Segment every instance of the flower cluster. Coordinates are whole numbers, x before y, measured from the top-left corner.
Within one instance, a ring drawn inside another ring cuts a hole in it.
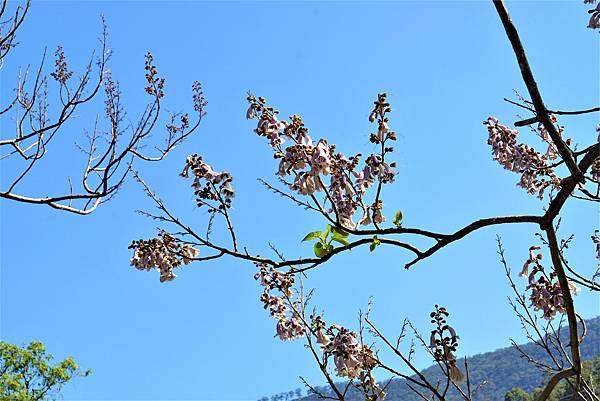
[[[194,106],[194,110],[200,114],[200,116],[204,116],[206,113],[204,109],[208,104],[208,101],[204,98],[203,94],[202,85],[199,81],[195,81],[192,86],[193,98]]]
[[[107,71],[103,76],[104,90],[106,97],[104,102],[105,106],[105,111],[106,115],[109,119],[113,125],[118,125],[122,121],[123,115],[123,110],[120,101],[121,92],[119,88],[119,84],[113,80],[111,72]]]
[[[510,129],[502,124],[494,117],[489,117],[484,123],[487,127],[489,136],[488,143],[492,148],[493,158],[506,169],[518,173],[522,174],[518,185],[527,190],[528,193],[535,194],[542,200],[545,189],[549,187],[558,188],[561,182],[548,163],[548,159],[556,157],[555,147],[546,131],[543,127],[539,131],[542,138],[549,142],[548,154],[542,155],[527,144],[517,143],[518,131]]]
[[[146,78],[148,85],[145,89],[147,93],[156,97],[157,98],[162,98],[164,95],[164,86],[165,82],[164,78],[157,78],[158,73],[156,67],[153,63],[154,59],[152,54],[148,52],[145,57],[146,58],[145,62]]]
[[[140,270],[148,271],[154,269],[160,270],[160,282],[171,281],[177,276],[173,273],[173,269],[180,266],[188,264],[199,255],[199,250],[187,244],[181,245],[173,236],[163,232],[158,237],[148,240],[141,240],[133,241],[129,248],[134,250],[134,254],[131,260],[131,265]]]
[[[311,316],[313,329],[316,333],[317,338],[317,342],[325,353],[333,356],[337,375],[342,377],[355,378],[359,377],[364,371],[372,370],[376,365],[376,359],[371,349],[358,341],[356,333],[337,325],[333,325],[327,329],[325,324],[320,316]]]
[[[542,257],[541,253],[535,253],[541,248],[538,246],[531,246],[529,252],[529,257],[525,264],[524,268],[520,275],[526,278],[529,267],[533,265],[532,271],[528,276],[528,284],[526,289],[531,291],[530,297],[531,305],[535,311],[542,310],[544,319],[552,320],[557,313],[566,313],[566,308],[564,302],[562,288],[554,271],[547,275],[540,261]],[[569,282],[569,290],[575,295],[580,291],[573,282]]]
[[[454,354],[458,347],[458,342],[459,338],[454,329],[448,325],[446,319],[449,315],[446,308],[435,305],[435,310],[430,315],[431,319],[431,323],[435,324],[435,329],[431,331],[429,348],[430,348],[435,361],[443,363],[448,367],[448,377],[456,383],[461,383],[464,379],[464,375],[458,367],[456,358]]]
[[[214,171],[212,167],[203,161],[201,156],[195,154],[187,157],[185,166],[180,176],[188,179],[190,169],[194,177],[192,185],[195,191],[197,205],[200,207],[207,204],[210,212],[222,211],[231,207],[232,200],[234,196],[234,191],[231,185],[233,179],[229,173],[225,171],[221,172]],[[216,201],[220,204],[216,208],[207,203],[206,201]]]
[[[386,100],[386,94],[380,94],[371,114],[369,120],[378,124],[378,132],[371,135],[371,142],[381,145],[381,152],[367,157],[363,168],[359,169],[361,154],[349,157],[336,151],[335,146],[330,144],[324,139],[313,141],[300,116],[292,115],[288,121],[279,119],[277,110],[267,105],[265,99],[261,97],[248,96],[249,107],[245,117],[250,119],[257,118],[258,124],[254,132],[267,138],[274,151],[274,157],[279,160],[278,175],[282,177],[291,176],[294,181],[289,183],[290,189],[302,195],[312,196],[317,192],[325,192],[330,206],[329,211],[335,213],[341,225],[350,229],[354,229],[361,224],[381,223],[385,219],[381,213],[382,203],[378,198],[372,205],[365,205],[363,198],[368,188],[374,185],[376,180],[381,184],[393,182],[396,173],[392,170],[394,163],[388,164],[385,160],[385,155],[394,149],[386,146],[386,141],[396,140],[396,134],[389,130],[386,114],[392,110]],[[359,208],[364,212],[359,222],[355,223],[353,219]],[[283,147],[285,142],[290,142],[289,146]]]
[[[276,332],[278,337],[282,340],[293,340],[302,337],[306,334],[306,330],[300,318],[292,308],[291,313],[291,317],[288,317],[288,305],[291,305],[293,296],[292,287],[294,283],[294,275],[283,273],[271,268],[268,271],[265,265],[259,265],[259,272],[253,277],[257,280],[260,280],[261,285],[265,288],[263,293],[260,298],[264,305],[264,308],[269,310],[272,317],[277,320]],[[278,290],[283,297],[270,294],[272,290]]]
[[[50,74],[54,79],[62,85],[65,85],[68,80],[73,76],[73,72],[68,70],[66,59],[62,46],[58,46],[57,51],[56,49],[55,55],[57,58],[55,62],[55,71]]]

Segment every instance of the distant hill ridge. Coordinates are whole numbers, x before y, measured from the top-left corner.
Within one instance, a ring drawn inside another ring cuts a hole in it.
[[[486,384],[482,386],[474,398],[478,400],[503,401],[506,392],[518,386],[529,393],[544,382],[544,373],[528,364],[514,347],[510,346],[490,352],[475,355],[467,358],[472,386],[476,386],[485,380]],[[582,359],[587,360],[600,356],[600,316],[586,320],[588,332],[586,338],[581,347]],[[394,379],[387,387],[386,401],[423,401],[407,387],[404,379]],[[547,360],[548,358],[543,351],[532,343],[528,343],[520,346],[525,352],[540,360]],[[277,396],[271,397],[271,401],[283,401],[295,399],[305,401],[317,401],[317,396],[309,396],[301,398],[291,397],[291,391],[289,397],[287,392]],[[437,366],[432,366],[422,371],[425,376],[433,378],[439,376]],[[349,391],[347,401],[363,401],[357,391]],[[325,394],[331,394],[327,387],[317,388]],[[448,396],[448,400],[459,400],[456,394]],[[260,401],[269,401],[266,396]],[[562,334],[568,334],[565,329]],[[569,343],[566,337],[564,343]]]

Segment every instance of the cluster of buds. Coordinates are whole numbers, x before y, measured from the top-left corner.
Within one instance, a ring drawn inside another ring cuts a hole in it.
[[[431,331],[429,348],[430,348],[435,361],[439,363],[443,363],[447,366],[448,372],[448,376],[454,383],[461,383],[464,379],[464,375],[458,367],[456,358],[454,354],[459,346],[458,342],[459,338],[454,328],[447,324],[446,318],[450,315],[445,308],[435,305],[435,310],[430,315],[431,319],[431,323],[435,325],[435,329]]]
[[[148,84],[149,85],[145,87],[145,91],[149,94],[154,96],[157,98],[162,98],[164,95],[164,86],[165,82],[164,78],[157,78],[158,73],[155,65],[153,65],[153,56],[149,51],[145,57],[145,61],[146,79]]]
[[[365,205],[363,198],[367,189],[377,180],[382,184],[393,182],[395,173],[392,169],[396,165],[385,163],[385,154],[392,152],[393,148],[384,146],[387,140],[396,140],[396,134],[388,129],[388,119],[385,115],[391,110],[384,94],[380,94],[369,119],[378,124],[378,134],[372,134],[372,141],[382,145],[381,154],[368,156],[362,171],[358,167],[361,155],[348,157],[336,151],[335,146],[330,144],[324,139],[313,141],[300,116],[294,115],[287,121],[278,119],[279,111],[267,105],[265,99],[261,97],[248,96],[249,107],[245,117],[250,119],[257,118],[258,124],[254,132],[267,138],[274,151],[274,157],[280,160],[277,174],[283,177],[290,176],[295,179],[289,185],[290,189],[302,195],[311,196],[324,190],[331,205],[330,212],[335,212],[341,225],[349,229],[355,229],[359,224],[371,225],[370,207]],[[376,212],[373,208],[373,218],[375,222],[384,220],[380,206]],[[363,216],[357,224],[352,220],[359,208],[363,210]],[[287,141],[291,142],[288,147],[281,146]],[[329,177],[329,185],[324,181]]]
[[[131,260],[131,265],[139,270],[148,271],[156,268],[160,273],[160,281],[163,282],[172,280],[177,276],[173,273],[173,269],[182,265],[187,265],[198,256],[199,250],[187,244],[181,245],[174,237],[167,233],[163,232],[158,237],[148,240],[141,240],[133,241],[129,248],[134,250],[134,254]]]
[[[204,97],[202,88],[202,84],[198,81],[195,81],[192,85],[193,98],[194,106],[194,110],[199,113],[202,118],[206,113],[204,109],[208,104],[208,101]]]
[[[368,346],[361,344],[357,338],[358,334],[343,327],[334,324],[327,328],[321,316],[311,316],[311,327],[317,338],[317,343],[320,344],[322,351],[327,355],[332,355],[333,357],[337,375],[341,377],[355,378],[368,377],[364,375],[370,371],[377,365],[377,361],[372,350]]]
[[[542,310],[544,319],[552,320],[557,313],[566,313],[566,308],[564,302],[562,288],[558,280],[555,272],[546,273],[540,262],[542,258],[539,246],[532,246],[529,250],[529,257],[525,262],[523,270],[520,274],[523,278],[528,276],[528,284],[526,289],[531,291],[530,297],[531,305],[535,311]],[[577,294],[579,290],[574,283],[569,282],[569,290],[573,294]],[[533,265],[531,272],[528,275],[528,270]]]
[[[231,185],[233,179],[229,173],[225,171],[221,172],[214,171],[212,167],[204,162],[201,157],[195,154],[187,157],[185,166],[180,175],[185,178],[189,178],[190,169],[194,177],[192,185],[196,196],[196,202],[199,207],[205,205],[209,206],[211,212],[223,211],[231,206],[234,195],[234,191]],[[216,201],[220,204],[216,207],[210,205],[205,201]]]
[[[542,155],[527,144],[517,144],[518,131],[510,129],[502,124],[494,117],[489,117],[484,123],[487,127],[489,136],[488,139],[488,144],[492,146],[492,151],[494,159],[506,169],[521,174],[521,179],[517,185],[527,190],[528,193],[535,194],[542,200],[546,188],[550,186],[558,188],[561,182],[547,162],[549,157],[555,157],[554,152],[554,148],[550,138],[546,136],[550,146],[548,155]],[[542,139],[544,136],[545,128],[541,131]]]
[[[277,271],[273,268],[267,269],[266,266],[258,264],[259,271],[254,277],[264,287],[264,291],[260,298],[261,302],[264,304],[264,308],[269,310],[272,317],[277,320],[276,332],[278,337],[282,340],[293,340],[302,337],[306,334],[306,330],[300,318],[295,311],[291,307],[291,317],[288,316],[289,307],[292,303],[294,278],[293,274],[288,274]],[[278,296],[271,293],[273,290],[277,290],[283,296]]]
[[[66,85],[66,82],[73,76],[73,72],[68,70],[66,59],[62,46],[58,46],[57,50],[55,51],[55,55],[57,58],[55,62],[55,71],[50,74],[54,79],[62,85]]]
[[[359,374],[357,387],[361,389],[365,397],[365,401],[371,401],[384,400],[386,396],[385,391],[380,386],[377,382],[371,370],[363,371]]]
[[[104,102],[106,115],[111,122],[111,125],[116,126],[121,122],[123,113],[122,107],[120,103],[120,98],[121,94],[118,83],[113,80],[111,72],[107,71],[103,76],[104,90],[106,97]]]
[[[388,124],[389,120],[386,114],[392,111],[390,105],[387,101],[387,93],[380,93],[377,100],[374,103],[374,108],[369,116],[369,121],[372,123],[377,123],[378,127],[377,133],[372,133],[370,137],[370,141],[376,144],[380,144],[388,140],[396,140],[396,133],[390,130]]]
[[[169,136],[167,137],[171,138],[177,134],[186,130],[189,126],[189,116],[186,112],[185,114],[174,114],[171,116],[171,120],[166,126],[167,131]],[[179,117],[179,125],[174,124],[177,117]]]

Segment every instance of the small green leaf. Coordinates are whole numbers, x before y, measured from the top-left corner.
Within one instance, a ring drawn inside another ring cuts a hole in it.
[[[337,228],[333,228],[334,238],[335,236],[343,238],[347,238],[349,235],[348,233],[341,229],[336,227]]]
[[[337,242],[343,245],[349,245],[349,243],[346,239],[342,237],[338,237],[337,235],[334,235],[332,239],[332,240]]]
[[[331,245],[325,245],[325,246],[320,242],[316,242],[314,245],[314,252],[316,257],[322,258],[328,254],[333,248]]]
[[[309,241],[313,239],[318,238],[321,236],[322,232],[320,231],[315,231],[308,234],[304,237],[302,241]]]
[[[374,236],[371,244],[369,249],[372,253],[375,249],[375,248],[381,244],[381,241],[376,237],[378,236]]]
[[[403,216],[401,210],[398,210],[393,220],[393,224],[398,228],[400,228],[402,224]]]

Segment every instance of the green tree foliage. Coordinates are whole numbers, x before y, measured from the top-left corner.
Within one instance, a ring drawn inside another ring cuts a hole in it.
[[[582,366],[582,375],[586,382],[590,384],[591,388],[595,396],[600,396],[600,355],[593,360],[585,361]],[[567,401],[571,400],[578,401],[584,399],[579,396],[574,398],[574,386],[563,379],[555,388],[546,401]],[[539,387],[534,390],[530,394],[520,388],[515,388],[505,394],[505,401],[535,401],[544,388]]]
[[[505,397],[505,401],[533,401],[532,396],[521,388],[515,388],[506,393]]]
[[[92,371],[81,372],[77,363],[70,356],[58,364],[53,364],[53,356],[47,352],[43,344],[38,341],[33,341],[25,347],[21,347],[1,341],[0,346],[0,400],[5,401],[45,401],[56,400],[63,386],[73,378],[77,376],[88,376]]]

